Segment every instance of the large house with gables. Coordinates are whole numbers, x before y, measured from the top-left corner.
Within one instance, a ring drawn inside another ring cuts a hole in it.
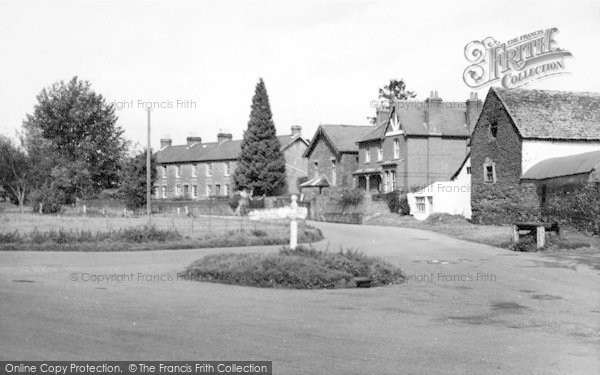
[[[231,134],[225,133],[218,133],[216,142],[202,142],[201,137],[188,137],[185,145],[172,145],[171,139],[161,139],[161,149],[156,153],[158,173],[153,185],[155,199],[170,199],[182,197],[193,199],[204,199],[215,196],[230,196],[234,188],[233,176],[241,150],[242,140],[233,140]],[[307,162],[303,155],[309,142],[301,137],[301,126],[296,125],[291,128],[293,134],[278,136],[286,162],[286,180],[289,193],[298,193],[298,178],[307,176]]]
[[[482,107],[482,103],[473,92],[467,102],[443,102],[436,92],[431,92],[430,97],[423,101],[395,101],[387,106],[383,106],[378,109],[375,126],[358,140],[358,167],[353,172],[355,186],[373,192],[385,192],[397,190],[410,191],[424,187],[436,181],[447,180],[453,175],[464,160],[468,152],[468,142]]]
[[[486,97],[481,114],[473,132],[470,145],[471,153],[470,161],[471,177],[471,202],[474,221],[491,223],[506,222],[536,218],[539,214],[539,197],[536,185],[522,178],[530,168],[543,160],[556,157],[562,157],[600,150],[600,93],[552,91],[544,90],[491,88]]]

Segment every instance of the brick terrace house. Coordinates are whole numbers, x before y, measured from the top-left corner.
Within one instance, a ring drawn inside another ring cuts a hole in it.
[[[554,157],[568,156],[592,151],[600,150],[600,94],[539,90],[491,88],[487,94],[481,115],[477,123],[471,139],[471,199],[474,221],[496,223],[535,218],[539,216],[538,195],[534,184],[520,181],[523,174],[540,161]]]
[[[315,133],[304,154],[308,161],[308,181],[301,186],[306,187],[315,187],[330,186],[351,187],[353,183],[352,176],[352,172],[357,169],[358,161],[358,147],[356,142],[365,135],[373,130],[374,126],[338,125],[320,125]]]
[[[200,137],[188,137],[185,145],[172,145],[171,139],[161,139],[161,149],[156,153],[158,168],[157,178],[154,184],[154,196],[158,199],[172,199],[178,197],[187,197],[193,199],[205,199],[212,196],[228,196],[232,194],[233,184],[233,175],[241,149],[242,140],[232,140],[232,134],[218,133],[216,142],[203,143]],[[292,135],[283,135],[278,137],[286,162],[286,179],[290,193],[296,193],[298,177],[306,176],[306,161],[302,156],[308,145],[308,141],[301,137],[301,127],[296,125],[292,127]]]
[[[396,190],[411,191],[418,187],[424,187],[436,181],[449,180],[463,162],[468,152],[468,141],[482,107],[481,102],[473,92],[467,102],[443,102],[436,92],[432,92],[426,101],[395,101],[388,106],[377,109],[376,127],[358,140],[359,156],[358,168],[353,172],[356,186],[369,191],[384,192]]]

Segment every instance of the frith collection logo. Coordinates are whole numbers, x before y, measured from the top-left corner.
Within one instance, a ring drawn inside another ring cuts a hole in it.
[[[536,80],[554,75],[567,74],[564,59],[572,56],[571,52],[558,47],[554,37],[558,31],[557,27],[544,30],[539,30],[521,36],[502,43],[491,37],[486,38],[481,41],[473,41],[466,45],[464,52],[466,59],[473,64],[466,68],[463,74],[463,80],[470,88],[477,88],[500,81],[504,88],[515,88],[523,86]]]

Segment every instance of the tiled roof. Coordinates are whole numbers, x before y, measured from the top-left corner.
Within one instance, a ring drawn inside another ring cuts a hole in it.
[[[589,173],[600,166],[600,150],[569,156],[552,158],[544,160],[536,164],[526,171],[521,177],[522,180],[542,180],[556,177],[576,175],[578,174]]]
[[[215,148],[219,144],[215,142],[210,143],[197,143],[189,147],[185,145],[168,146],[160,150],[156,154],[158,163],[171,163],[187,161],[195,161],[200,160],[202,156]]]
[[[427,127],[425,114],[427,103],[422,101],[399,101],[394,103],[392,111],[383,111],[378,113],[377,122],[378,126],[362,138],[360,142],[383,139],[391,117],[395,113],[401,125],[402,129],[407,136],[415,135],[420,136],[430,135],[430,131],[435,134],[444,136],[465,137],[470,137],[470,132],[466,124],[465,108],[457,108],[445,106],[444,102],[440,102],[438,110],[440,115],[434,117],[430,124],[430,129]]]
[[[207,143],[197,143],[189,147],[185,145],[168,146],[156,153],[158,163],[177,163],[182,162],[205,161],[236,160],[239,156],[241,149],[242,140],[230,140],[219,143],[217,142]],[[282,149],[286,147],[299,138],[296,136],[288,135],[277,136]],[[306,140],[300,138],[305,144]]]
[[[523,138],[538,139],[587,140],[600,140],[600,93],[541,90],[525,89],[511,89],[491,88],[501,101],[507,110],[519,132]]]
[[[317,140],[321,134],[330,142],[335,151],[339,153],[348,152],[358,152],[358,147],[357,142],[369,132],[373,129],[373,125],[337,125],[328,124],[324,125],[320,125],[312,139],[304,155],[307,158],[316,144]]]

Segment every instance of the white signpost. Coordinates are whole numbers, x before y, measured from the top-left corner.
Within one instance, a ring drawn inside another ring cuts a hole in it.
[[[296,194],[290,197],[292,201],[289,207],[283,207],[275,209],[261,210],[257,210],[249,212],[248,216],[250,220],[273,220],[290,218],[290,249],[295,249],[297,245],[297,219],[306,219],[308,212],[306,207],[298,207]]]

